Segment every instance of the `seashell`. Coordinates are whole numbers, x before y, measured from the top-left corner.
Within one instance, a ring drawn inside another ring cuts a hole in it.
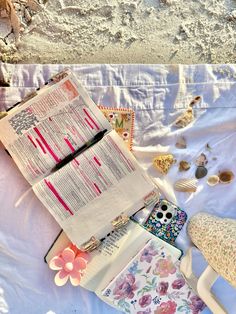
[[[161,155],[154,158],[153,161],[153,166],[159,171],[163,174],[167,174],[171,166],[175,161],[175,160],[172,154],[164,154],[166,155]]]
[[[190,165],[187,161],[183,160],[181,162],[180,160],[179,167],[179,171],[186,171],[190,169]]]
[[[208,142],[205,146],[206,150],[208,150],[210,153],[212,150],[212,149],[210,145],[209,144]]]
[[[206,155],[202,153],[196,160],[195,163],[197,166],[203,166],[207,164],[208,162]]]
[[[201,96],[197,96],[190,102],[189,106],[192,107],[193,106],[201,100]]]
[[[230,183],[234,178],[234,176],[233,172],[228,170],[229,171],[223,171],[219,173],[219,179],[220,183],[227,184],[225,183]]]
[[[219,182],[219,177],[217,175],[213,175],[209,177],[208,176],[207,183],[209,186],[214,186],[218,184]]]
[[[203,166],[198,166],[195,173],[195,177],[198,179],[200,179],[206,176],[208,172],[208,170]]]
[[[176,143],[175,146],[180,149],[185,149],[187,147],[185,138],[182,136],[178,138]]]
[[[176,119],[174,123],[176,127],[184,128],[185,127],[194,120],[194,117],[193,110],[190,106],[185,112]]]
[[[197,180],[195,179],[181,179],[177,181],[176,180],[174,187],[175,190],[181,192],[196,192],[197,188]]]

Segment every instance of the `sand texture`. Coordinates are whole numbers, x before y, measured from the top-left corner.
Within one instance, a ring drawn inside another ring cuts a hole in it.
[[[236,0],[198,0],[97,0],[50,0],[46,2],[38,0],[13,0],[21,24],[20,33],[20,41],[16,44],[16,37],[7,17],[1,17],[0,22],[0,60],[8,62],[37,63],[235,63],[236,48]]]

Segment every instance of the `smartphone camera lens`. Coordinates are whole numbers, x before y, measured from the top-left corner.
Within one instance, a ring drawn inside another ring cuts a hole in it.
[[[157,216],[160,220],[163,216],[164,215],[160,212],[159,213],[158,211]]]
[[[167,213],[166,216],[166,218],[171,219],[172,217],[172,213]]]
[[[161,208],[163,211],[166,211],[168,207],[166,206],[168,205],[162,205]]]

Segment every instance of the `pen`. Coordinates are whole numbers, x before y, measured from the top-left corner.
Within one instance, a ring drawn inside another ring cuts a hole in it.
[[[56,165],[52,170],[52,172],[54,172],[58,170],[64,166],[75,158],[80,154],[98,142],[102,139],[104,135],[107,131],[107,129],[103,130],[98,133],[89,141],[77,150],[74,152],[65,157],[62,161],[57,164]]]

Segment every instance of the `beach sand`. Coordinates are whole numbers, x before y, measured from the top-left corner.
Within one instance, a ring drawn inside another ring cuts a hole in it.
[[[41,2],[41,9],[30,11],[30,15],[35,14],[30,22],[28,16],[18,10],[18,14],[23,22],[19,46],[15,47],[13,34],[6,18],[0,20],[0,59],[5,62],[28,63],[187,63],[235,63],[236,48],[236,0],[201,0],[197,1],[193,0],[109,0],[48,0],[45,4]],[[19,9],[26,0],[15,0]]]

